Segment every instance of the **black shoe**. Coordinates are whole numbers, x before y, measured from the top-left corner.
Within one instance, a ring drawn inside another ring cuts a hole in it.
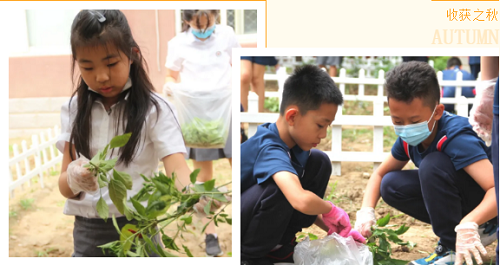
[[[206,253],[208,257],[214,257],[219,256],[223,254],[223,252],[220,247],[218,239],[213,234],[209,234],[207,235],[206,236],[205,242],[206,244]]]

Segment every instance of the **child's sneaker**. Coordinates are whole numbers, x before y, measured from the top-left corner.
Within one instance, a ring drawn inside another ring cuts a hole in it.
[[[223,252],[220,247],[219,244],[218,238],[216,237],[212,234],[207,234],[206,237],[205,241],[206,245],[206,253],[208,257],[214,257],[219,256],[223,254]]]
[[[443,265],[453,265],[455,262],[455,255],[454,251],[448,249],[439,242],[438,241],[438,246],[436,247],[435,252],[424,258],[423,258],[416,260],[410,262],[409,265]]]
[[[478,227],[478,232],[480,236],[481,244],[482,242],[483,246],[487,246],[491,244],[497,240],[496,231],[497,233],[498,225],[496,217],[494,220],[491,220],[483,224]]]

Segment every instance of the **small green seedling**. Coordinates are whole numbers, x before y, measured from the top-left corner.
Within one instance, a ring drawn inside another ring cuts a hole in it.
[[[373,255],[373,265],[406,265],[409,261],[400,260],[391,258],[392,251],[391,246],[389,242],[390,241],[399,245],[406,246],[413,248],[416,244],[412,242],[405,242],[398,237],[404,233],[410,228],[403,224],[395,230],[389,228],[385,228],[389,222],[391,218],[390,214],[388,214],[376,221],[378,222],[372,228],[372,235],[368,238],[367,243],[367,247],[368,246]]]

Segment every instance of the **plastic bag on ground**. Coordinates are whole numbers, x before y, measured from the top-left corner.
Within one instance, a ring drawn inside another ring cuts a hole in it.
[[[231,90],[227,88],[220,89],[198,90],[186,89],[181,85],[172,87],[172,92],[180,123],[183,136],[187,147],[198,148],[224,148],[228,136],[231,116]]]
[[[363,244],[355,242],[352,237],[345,238],[335,233],[325,237],[326,238],[311,241],[308,237],[303,241],[299,243],[295,246],[294,259],[295,264],[302,265],[373,265],[373,258],[372,254],[367,246]]]

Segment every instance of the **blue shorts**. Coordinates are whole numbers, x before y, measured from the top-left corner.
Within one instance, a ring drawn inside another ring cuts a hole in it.
[[[257,57],[247,56],[243,56],[242,55],[241,60],[247,60],[260,65],[273,66],[274,66],[279,63],[278,62],[275,57]]]

